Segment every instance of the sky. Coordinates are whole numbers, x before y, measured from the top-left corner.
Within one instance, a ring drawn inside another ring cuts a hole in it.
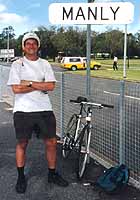
[[[70,3],[75,2],[73,3],[88,2],[85,0],[0,0],[0,34],[4,28],[9,26],[13,26],[16,36],[17,37],[29,31],[33,31],[37,30],[37,27],[42,26],[44,26],[48,28],[53,25],[49,22],[48,17],[49,13],[48,12],[48,8],[51,3],[66,3],[66,2]],[[128,27],[128,32],[134,34],[139,31],[140,33],[140,1],[138,0],[127,0],[129,1],[121,0],[95,0],[96,4],[98,2],[130,2],[134,4],[135,10],[134,15],[134,19],[133,23],[129,24]],[[92,25],[92,30],[94,30],[98,32],[103,32],[109,28],[117,28],[123,31],[124,31],[124,25]],[[79,27],[84,28],[86,28],[86,24],[85,26],[79,25]],[[55,12],[54,10],[54,16],[55,14],[56,10]],[[75,24],[74,27],[76,26]]]

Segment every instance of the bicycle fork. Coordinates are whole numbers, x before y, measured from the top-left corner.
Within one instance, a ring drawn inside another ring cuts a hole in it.
[[[91,134],[92,127],[91,122],[92,111],[89,107],[88,112],[88,116],[86,117],[87,125],[86,141],[87,143],[86,147],[87,161],[88,165],[90,162],[90,148]]]
[[[79,116],[76,128],[75,138],[74,139],[76,143],[78,137],[78,133],[80,125],[82,115],[79,115]]]
[[[87,137],[86,135],[87,139],[86,137],[87,143],[86,153],[87,155],[87,162],[89,165],[90,161],[90,148],[91,134],[91,130],[92,126],[90,123],[87,131],[89,131],[87,133]]]

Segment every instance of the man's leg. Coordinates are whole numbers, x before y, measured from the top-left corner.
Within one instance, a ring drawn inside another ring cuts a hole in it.
[[[48,160],[48,168],[51,169],[55,169],[56,167],[56,156],[57,146],[57,142],[56,138],[52,138],[50,139],[46,139],[45,142],[45,149],[46,153],[45,151],[47,162]]]
[[[24,140],[20,140],[17,142],[16,149],[16,161],[17,167],[23,167],[25,164],[25,158],[26,154],[25,156],[26,150],[26,148],[28,144],[28,140],[24,139],[26,140],[22,139]]]
[[[56,163],[57,157],[56,159],[57,149],[57,142],[56,138],[52,138],[50,139],[46,139],[45,142],[45,148],[46,158],[48,162],[48,171],[49,169],[48,176],[48,182],[51,183],[57,184],[57,185],[65,187],[68,186],[68,182],[61,177],[57,172],[56,174]]]
[[[117,62],[115,62],[115,70],[118,70],[117,66]]]
[[[118,63],[114,62],[114,70],[117,70],[117,64]]]
[[[115,71],[115,63],[113,63],[113,68]]]
[[[26,190],[27,183],[26,182],[24,172],[25,161],[26,159],[25,160],[26,149],[28,142],[28,140],[22,140],[24,139],[20,140],[17,142],[16,149],[16,162],[18,174],[18,177],[16,187],[16,191],[19,193],[24,193]]]

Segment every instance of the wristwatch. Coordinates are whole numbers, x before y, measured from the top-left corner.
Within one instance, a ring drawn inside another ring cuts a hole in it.
[[[32,81],[30,81],[28,87],[32,87]]]

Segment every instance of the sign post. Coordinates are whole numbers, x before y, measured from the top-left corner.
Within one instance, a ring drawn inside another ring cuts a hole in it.
[[[126,78],[126,59],[127,45],[127,24],[125,24],[125,28],[124,39],[124,54],[123,67],[123,78]]]
[[[91,89],[90,73],[90,65],[91,57],[90,59],[91,49],[91,26],[89,23],[87,26],[87,48],[86,52],[87,62],[87,66],[86,73],[87,71],[86,75],[87,73],[86,80],[86,94],[89,98],[90,97]]]
[[[86,80],[86,96],[90,97],[91,91],[91,85],[90,72],[91,70],[90,69],[91,55],[91,24],[87,24],[87,48],[86,52],[87,62],[87,66],[86,73],[87,71],[86,75],[87,73]],[[95,1],[96,0],[88,0],[88,3],[91,3]]]

